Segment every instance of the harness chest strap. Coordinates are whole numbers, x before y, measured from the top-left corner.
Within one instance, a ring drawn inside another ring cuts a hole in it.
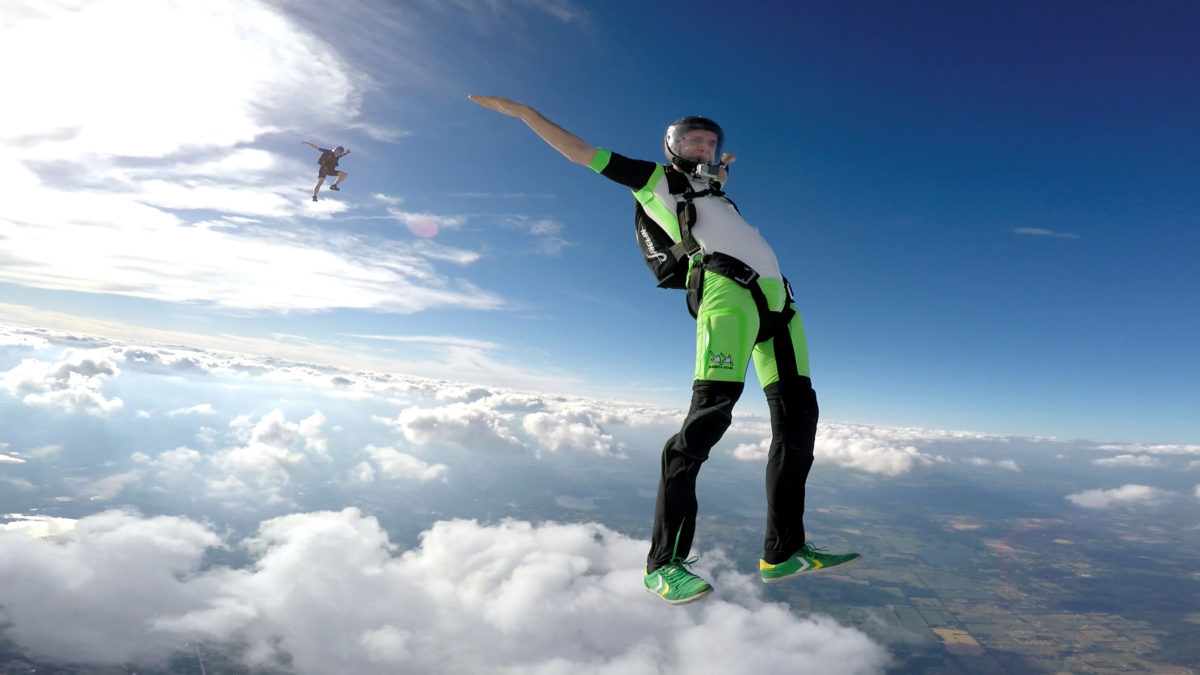
[[[722,197],[737,209],[736,204],[714,183],[707,189],[698,192],[694,190],[689,179],[682,173],[669,167],[665,174],[669,190],[674,195],[682,195],[682,200],[676,203],[676,216],[680,234],[680,241],[670,247],[670,253],[676,261],[691,260],[702,248],[692,234],[691,229],[696,220],[697,214],[694,200],[707,196]]]

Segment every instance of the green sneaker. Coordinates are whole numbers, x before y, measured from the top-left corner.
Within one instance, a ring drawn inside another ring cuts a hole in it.
[[[645,576],[644,581],[646,591],[660,596],[669,604],[680,605],[698,601],[713,591],[712,585],[693,573],[687,568],[697,560],[693,558],[689,560],[675,560]]]
[[[862,559],[858,553],[834,554],[825,553],[824,550],[810,544],[806,543],[801,550],[782,563],[774,564],[768,563],[764,560],[760,560],[760,573],[763,583],[773,583],[795,575],[810,573],[827,570],[836,567],[845,567],[855,563]]]

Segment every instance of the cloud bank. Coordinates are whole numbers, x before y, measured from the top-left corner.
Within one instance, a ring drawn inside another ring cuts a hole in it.
[[[719,591],[715,597],[690,609],[668,607],[639,588],[645,545],[598,524],[536,524],[512,520],[490,525],[464,520],[440,521],[421,535],[419,547],[400,552],[375,520],[354,509],[289,515],[262,522],[255,536],[228,543],[206,525],[178,517],[145,518],[131,511],[109,511],[84,518],[53,538],[33,539],[24,530],[0,530],[0,591],[12,638],[33,653],[71,662],[104,665],[160,663],[180,650],[229,653],[249,667],[289,665],[297,673],[477,672],[630,674],[817,671],[861,674],[882,672],[887,653],[863,634],[822,616],[796,617],[783,605],[765,602],[749,576],[728,570],[709,570]],[[254,561],[245,567],[203,566],[205,550],[228,546],[247,552]]]

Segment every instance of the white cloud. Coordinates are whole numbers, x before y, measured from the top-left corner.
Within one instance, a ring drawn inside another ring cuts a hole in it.
[[[5,389],[28,405],[60,409],[67,412],[88,414],[103,417],[124,407],[120,398],[106,398],[102,393],[102,378],[118,375],[120,371],[115,361],[104,351],[84,351],[68,350],[66,358],[55,363],[49,363],[36,359],[26,359],[10,370],[0,374],[0,388]]]
[[[389,447],[379,447],[369,444],[365,450],[383,475],[388,478],[416,480],[421,482],[440,481],[445,482],[449,467],[443,464],[430,464],[416,457]],[[373,480],[374,476],[373,468],[368,465],[366,473],[361,466],[357,470],[359,480],[366,482]]]
[[[399,553],[375,519],[350,510],[295,514],[263,522],[256,536],[241,543],[255,559],[247,568],[201,567],[205,550],[222,542],[210,529],[182,518],[147,518],[114,510],[79,520],[74,529],[51,540],[31,540],[24,534],[0,531],[0,597],[4,597],[9,634],[24,650],[76,663],[106,665],[159,661],[193,643],[239,655],[248,667],[287,663],[299,674],[341,672],[504,672],[555,673],[767,672],[880,673],[888,661],[886,652],[860,632],[822,616],[796,617],[784,605],[765,602],[749,574],[706,569],[719,592],[688,611],[669,606],[642,591],[640,577],[646,545],[597,524],[558,525],[510,521],[488,526],[471,521],[442,521],[422,534],[419,547]]]
[[[35,515],[7,514],[2,518],[6,521],[0,525],[0,532],[20,532],[29,537],[37,538],[58,535],[71,531],[77,523],[75,519]],[[0,543],[0,551],[3,547],[3,543]]]
[[[755,443],[743,443],[736,446],[731,454],[737,459],[744,461],[760,462],[765,461],[768,456],[771,438],[767,437]]]
[[[444,401],[456,401],[468,403],[475,402],[493,395],[491,388],[476,385],[464,384],[449,384],[441,387],[434,396],[439,400]]]
[[[499,412],[477,403],[455,403],[445,406],[433,408],[410,407],[402,410],[395,419],[375,418],[401,432],[408,441],[421,446],[444,444],[464,448],[481,448],[488,449],[497,446],[513,449],[521,449],[522,445],[507,426],[514,420],[512,415]]]
[[[615,440],[613,436],[605,431],[595,415],[585,410],[575,409],[549,412],[533,412],[526,415],[522,422],[523,429],[534,438],[540,446],[554,452],[575,452],[605,456],[624,457],[624,443]]]
[[[1081,507],[1093,509],[1102,509],[1120,506],[1154,505],[1164,501],[1172,496],[1171,492],[1144,485],[1128,484],[1121,487],[1107,490],[1101,489],[1087,490],[1069,495],[1064,498]]]
[[[350,480],[360,483],[372,483],[375,479],[375,469],[369,462],[363,461],[358,464],[350,471],[349,476]]]
[[[0,587],[8,616],[21,616],[7,631],[21,645],[41,655],[65,661],[115,664],[141,657],[162,657],[180,646],[175,637],[145,630],[149,621],[159,614],[184,612],[203,600],[203,584],[182,576],[195,571],[206,548],[220,545],[220,538],[203,526],[183,519],[166,517],[145,519],[120,511],[110,511],[78,520],[73,527],[51,539],[30,540],[28,533],[0,532]]]
[[[1191,454],[1200,455],[1200,445],[1188,444],[1140,444],[1130,443],[1128,444],[1108,444],[1093,446],[1098,450],[1133,452],[1151,454],[1180,454],[1187,455]]]
[[[215,0],[204,4],[168,0],[134,8],[119,0],[94,0],[90,2],[18,2],[6,21],[3,48],[6,60],[23,56],[36,65],[10,74],[9,84],[17,90],[43,92],[7,115],[12,125],[4,132],[29,144],[48,145],[60,156],[99,155],[164,156],[192,146],[237,144],[289,123],[295,115],[302,114],[312,123],[333,122],[357,111],[357,94],[353,80],[326,42],[304,32],[264,3]],[[59,85],[46,91],[39,84],[53,80]],[[321,89],[322,96],[311,96],[311,86]]]
[[[259,418],[258,422],[252,422],[251,416],[241,415],[230,423],[230,427],[237,436],[251,446],[267,446],[302,449],[307,453],[322,457],[327,457],[327,443],[320,429],[326,420],[325,416],[318,411],[298,423],[288,423],[283,412],[277,409]]]
[[[123,216],[107,201],[84,207],[87,212],[107,213],[116,225],[87,223],[72,217],[39,216],[38,222],[6,222],[0,218],[0,234],[12,244],[7,256],[17,263],[0,267],[0,281],[58,290],[116,293],[170,302],[204,302],[233,309],[317,311],[344,308],[409,313],[445,306],[482,310],[494,309],[504,304],[497,295],[461,280],[451,280],[437,273],[430,260],[436,257],[466,264],[478,256],[451,248],[417,248],[409,244],[353,234],[334,235],[296,224],[286,233],[269,227],[245,225],[229,231],[195,226],[143,210]],[[73,245],[68,252],[61,245],[67,236]]]
[[[557,234],[563,230],[563,225],[556,221],[543,219],[533,222],[530,226],[530,233],[537,235],[552,235]]]
[[[1162,462],[1156,458],[1150,455],[1136,455],[1127,454],[1093,460],[1092,463],[1097,466],[1112,467],[1127,467],[1154,468],[1163,466]]]
[[[991,460],[991,459],[975,457],[966,460],[967,463],[976,466],[987,467],[994,466],[1016,472],[1020,471],[1019,465],[1013,460]]]
[[[41,337],[26,334],[19,332],[0,331],[0,347],[21,347],[28,348],[38,351],[49,348],[50,342]]]
[[[167,415],[170,417],[193,414],[212,415],[216,413],[211,404],[206,403],[199,404],[184,408],[180,408],[168,411]]]
[[[933,431],[903,428],[873,427],[822,422],[818,427],[814,455],[817,461],[829,461],[846,468],[890,476],[902,475],[919,465],[928,465],[947,461],[944,457],[923,452],[908,442],[914,440],[937,441],[960,437],[964,432]],[[739,444],[733,451],[734,457],[746,461],[764,461],[769,450],[769,424],[759,423],[763,437],[758,442]]]
[[[17,464],[24,463],[25,460],[12,456],[5,454],[0,454],[0,464],[10,463],[13,464]],[[0,450],[3,450],[6,444],[0,444]]]
[[[165,451],[152,458],[144,453],[136,452],[131,455],[131,459],[137,464],[146,466],[169,480],[192,476],[192,472],[203,462],[203,455],[197,451],[186,447],[179,447],[173,450]]]
[[[201,426],[195,435],[195,439],[202,444],[207,446],[216,443],[219,435],[219,431],[211,427]]]
[[[1063,233],[1045,229],[1039,228],[1022,227],[1011,230],[1015,233],[1023,235],[1037,236],[1058,238],[1079,239],[1078,235],[1067,233]]]
[[[488,353],[499,346],[472,338],[417,336],[363,336],[419,344],[430,349],[400,358],[384,354],[374,345],[363,349],[343,342],[331,343],[282,341],[225,334],[188,333],[155,329],[118,322],[90,319],[23,306],[0,303],[0,320],[39,328],[33,329],[0,324],[0,335],[34,329],[53,343],[92,343],[109,347],[114,359],[123,360],[125,365],[154,372],[175,371],[190,373],[203,372],[240,376],[267,373],[292,381],[324,386],[335,380],[343,386],[337,392],[351,396],[374,395],[385,389],[411,391],[434,391],[445,384],[441,379],[447,370],[456,372],[460,379],[506,386],[555,391],[569,390],[581,383],[558,372],[539,371],[536,366],[518,366],[499,360]],[[300,364],[327,364],[322,370]],[[162,346],[186,344],[191,347]]]
[[[931,465],[945,460],[940,457],[922,452],[912,445],[901,446],[880,438],[854,434],[844,435],[837,430],[829,429],[824,433],[818,432],[815,456],[820,459],[829,460],[842,467],[891,476],[897,476],[908,472],[918,465]]]
[[[519,10],[526,8],[544,13],[564,24],[589,22],[590,14],[571,0],[522,0],[516,3],[478,2],[471,0],[451,0],[447,4],[453,5],[479,24],[494,24],[503,25],[509,30],[513,30],[513,24],[521,25],[525,22],[518,13]]]
[[[574,244],[565,239],[560,235],[564,228],[563,224],[555,220],[549,219],[532,219],[525,216],[516,215],[508,217],[505,221],[507,225],[527,232],[535,239],[536,252],[550,256],[560,256],[563,249]]]
[[[325,421],[325,416],[318,411],[298,423],[288,422],[282,410],[274,410],[255,421],[251,416],[241,415],[230,423],[230,429],[243,444],[221,450],[211,456],[210,463],[219,476],[209,478],[209,489],[217,493],[242,497],[254,494],[261,495],[272,501],[282,500],[281,489],[290,482],[292,472],[314,460],[329,460],[327,442],[321,429]]]
[[[127,488],[138,484],[143,480],[143,472],[134,470],[108,476],[87,482],[80,491],[84,496],[97,501],[112,501]]]
[[[32,448],[25,450],[23,454],[33,459],[41,459],[58,456],[63,451],[63,446],[58,444],[52,444]]]
[[[0,480],[10,485],[14,488],[24,491],[32,491],[36,490],[38,486],[26,479],[22,478],[13,478],[5,476],[0,476]]]
[[[459,229],[467,220],[461,216],[442,216],[426,213],[418,213],[406,212],[395,209],[388,209],[389,215],[404,225],[411,232],[418,237],[431,238],[437,235],[443,229]]]

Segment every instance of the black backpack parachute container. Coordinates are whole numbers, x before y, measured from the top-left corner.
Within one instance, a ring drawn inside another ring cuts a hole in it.
[[[335,172],[339,161],[339,156],[332,150],[322,152],[317,161],[318,165],[327,172]]]
[[[670,165],[665,165],[665,175],[671,195],[683,195],[683,200],[678,202],[676,214],[681,236],[680,242],[676,242],[646,213],[641,203],[635,203],[635,219],[636,237],[645,263],[654,275],[660,288],[687,288],[689,262],[701,249],[691,233],[696,217],[694,199],[707,196],[721,197],[734,204],[714,183],[708,189],[696,192],[687,176]]]

